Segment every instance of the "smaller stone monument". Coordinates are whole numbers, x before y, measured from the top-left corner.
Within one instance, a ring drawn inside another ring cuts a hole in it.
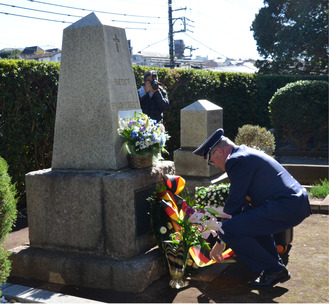
[[[181,148],[175,151],[174,152],[174,159],[176,174],[182,176],[186,181],[186,188],[192,195],[194,192],[195,186],[209,185],[211,181],[217,178],[224,173],[223,171],[211,166],[202,158],[192,153],[199,146],[216,130],[223,127],[223,109],[207,100],[199,100],[181,110]]]

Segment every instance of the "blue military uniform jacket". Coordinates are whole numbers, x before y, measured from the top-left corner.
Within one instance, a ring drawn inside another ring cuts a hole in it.
[[[260,151],[242,145],[233,147],[229,156],[226,161],[225,168],[231,183],[229,195],[225,205],[224,211],[233,216],[238,214],[249,208],[264,206],[262,216],[268,216],[273,220],[277,216],[279,221],[282,216],[282,208],[285,208],[284,213],[287,217],[292,216],[296,213],[300,213],[300,217],[306,217],[310,215],[311,211],[306,192],[298,182],[291,176],[287,170],[271,157]],[[297,211],[295,204],[288,203],[297,199],[303,199]],[[246,200],[246,196],[250,197],[251,201]],[[268,210],[268,215],[265,214]]]

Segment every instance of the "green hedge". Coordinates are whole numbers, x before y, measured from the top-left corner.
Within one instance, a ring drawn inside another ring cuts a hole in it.
[[[17,184],[18,193],[22,196],[21,201],[25,202],[25,192],[24,177],[27,172],[51,167],[51,162],[59,71],[60,64],[56,63],[16,60],[0,60],[0,155],[6,159],[9,165],[9,173]],[[164,123],[171,137],[168,143],[169,159],[172,159],[173,151],[180,147],[180,110],[194,102],[200,99],[206,99],[223,108],[225,134],[233,139],[236,135],[239,127],[248,124],[261,126],[268,129],[272,127],[268,107],[268,103],[276,90],[286,85],[287,83],[305,79],[328,80],[325,76],[306,77],[274,75],[263,75],[192,70],[159,68],[155,68],[158,72],[160,81],[166,86],[171,105],[170,110],[164,114]],[[137,87],[142,85],[144,72],[150,68],[139,66],[133,66]]]
[[[59,63],[52,63],[18,60],[0,60],[0,111],[1,115],[0,120],[0,156],[4,157],[9,165],[9,173],[16,185],[19,195],[23,195],[25,191],[24,177],[27,172],[51,167],[51,163],[55,115],[58,85],[59,67]],[[22,201],[25,202],[25,197],[22,197]]]
[[[306,79],[315,80],[327,80],[327,76],[311,76],[281,75],[264,75],[240,73],[233,73],[178,69],[176,70],[151,68],[158,71],[159,77],[159,81],[166,86],[171,106],[169,111],[164,114],[164,121],[166,128],[171,136],[171,138],[168,142],[168,151],[171,153],[180,147],[180,110],[194,102],[200,99],[206,99],[223,108],[223,115],[225,134],[230,138],[234,139],[240,127],[247,124],[256,125],[269,129],[273,127],[271,121],[270,113],[268,108],[268,104],[274,93],[280,88],[284,86],[288,83]],[[143,82],[143,76],[148,67],[134,66],[135,75],[137,87],[141,86]]]

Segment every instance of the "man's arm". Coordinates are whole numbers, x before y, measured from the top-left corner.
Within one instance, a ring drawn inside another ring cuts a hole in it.
[[[248,191],[250,185],[252,181],[254,171],[250,161],[244,157],[239,158],[233,158],[228,160],[226,164],[226,170],[228,174],[230,181],[230,188],[229,195],[225,203],[224,212],[229,214],[233,216],[240,213],[246,205],[246,195],[249,195]]]

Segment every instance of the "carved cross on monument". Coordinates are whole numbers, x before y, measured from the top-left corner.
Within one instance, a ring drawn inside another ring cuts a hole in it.
[[[119,51],[119,44],[120,40],[118,39],[116,34],[115,33],[115,38],[113,38],[114,43],[115,42],[117,50],[118,53]]]
[[[122,143],[117,131],[119,127],[119,112],[140,109],[140,105],[133,71],[131,63],[129,48],[124,29],[110,26],[103,24],[95,13],[91,13],[65,29],[63,35],[63,45],[60,77],[59,81],[61,89],[59,90],[56,111],[55,131],[52,164],[52,169],[113,170],[118,170],[128,165],[127,158],[122,147]]]

